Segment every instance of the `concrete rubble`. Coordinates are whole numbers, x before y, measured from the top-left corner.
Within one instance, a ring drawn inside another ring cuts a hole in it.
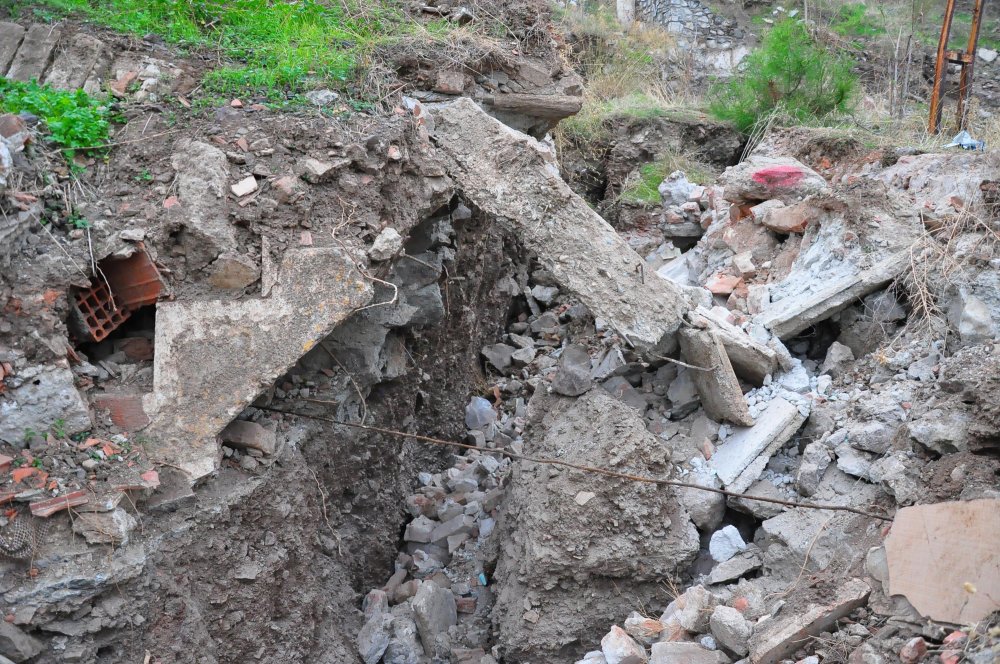
[[[913,154],[828,166],[789,137],[769,138],[741,161],[742,139],[720,133],[707,148],[722,172],[715,184],[673,171],[657,186],[660,200],[608,214],[562,178],[573,155],[557,155],[545,132],[580,107],[579,78],[532,54],[520,54],[502,71],[427,70],[393,114],[362,138],[326,117],[301,119],[302,140],[291,135],[289,116],[235,98],[190,133],[123,126],[120,145],[136,162],[113,173],[149,189],[94,180],[95,201],[74,200],[94,221],[85,233],[51,216],[60,203],[36,185],[57,173],[35,146],[43,130],[19,115],[0,118],[0,462],[0,661],[333,661],[395,664],[533,662],[609,664],[788,664],[986,661],[997,647],[994,598],[1000,596],[996,511],[1000,413],[1000,268],[978,228],[958,222],[967,209],[988,216],[982,187],[996,168],[989,155]],[[118,53],[109,39],[57,25],[0,23],[0,73],[70,89],[105,90],[124,103],[160,104],[194,88],[190,65],[172,63],[165,45]],[[83,294],[101,288],[97,265],[139,255],[160,271],[152,299],[88,342]],[[609,184],[649,163],[645,142],[668,140],[661,118],[608,148]],[[335,108],[339,93],[317,89],[307,97],[317,107]],[[472,12],[430,4],[432,14],[464,22]]]

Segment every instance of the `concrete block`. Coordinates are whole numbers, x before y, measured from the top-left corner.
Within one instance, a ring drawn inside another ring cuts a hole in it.
[[[25,29],[18,24],[5,22],[0,22],[0,75],[5,75],[12,62],[16,52],[24,37]]]
[[[6,76],[9,79],[25,82],[34,79],[41,80],[44,73],[52,57],[53,52],[62,33],[53,25],[33,24],[27,31],[14,57]]]
[[[102,41],[90,35],[81,32],[73,36],[69,43],[55,58],[44,79],[45,84],[58,89],[72,91],[83,87],[95,66],[101,58],[106,48]]]
[[[217,469],[220,451],[215,436],[259,394],[354,311],[372,299],[372,286],[357,270],[353,259],[338,249],[329,247],[286,250],[270,297],[235,301],[210,300],[161,302],[157,304],[154,374],[154,392],[145,403],[153,419],[148,435],[156,442],[151,455],[183,468],[195,480]]]
[[[739,425],[750,426],[753,422],[737,378],[721,340],[712,330],[683,329],[679,335],[682,355],[688,363],[708,370],[689,370],[707,415],[717,421],[725,420]]]

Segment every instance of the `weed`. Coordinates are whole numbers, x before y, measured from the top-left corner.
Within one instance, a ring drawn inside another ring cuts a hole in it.
[[[73,212],[70,216],[68,221],[70,226],[75,229],[82,230],[90,228],[91,224],[89,220],[75,212]]]
[[[35,468],[41,468],[42,466],[42,460],[39,458],[34,458],[32,461],[31,466]]]
[[[24,433],[23,440],[28,445],[34,438],[39,437],[39,433],[30,427],[25,429]]]
[[[270,0],[43,0],[42,4],[59,12],[78,15],[116,30],[136,35],[159,34],[168,42],[184,47],[212,49],[225,59],[221,66],[206,74],[202,83],[209,92],[226,95],[259,94],[273,101],[283,101],[295,91],[323,85],[335,85],[348,79],[374,43],[405,31],[402,14],[381,4],[366,5],[363,10],[351,11],[346,2],[329,2],[322,0],[300,0],[296,2],[274,2]]]
[[[60,439],[64,439],[68,437],[66,429],[66,422],[64,418],[58,418],[53,423],[51,427],[51,432],[53,436]]]
[[[148,182],[152,181],[153,177],[149,169],[144,169],[140,174],[136,175],[134,179],[137,181],[141,181]]]
[[[843,36],[869,38],[885,34],[886,30],[884,24],[876,22],[868,14],[868,5],[859,2],[846,4],[840,7],[836,16],[830,25],[832,31]]]
[[[81,90],[70,92],[58,90],[32,82],[24,83],[0,78],[0,112],[15,113],[28,112],[37,116],[45,123],[51,142],[64,148],[65,155],[70,162],[77,150],[99,147],[107,142],[109,129],[109,112],[107,107]]]
[[[857,85],[857,78],[851,71],[852,63],[846,58],[831,51],[815,41],[804,24],[795,20],[787,19],[777,24],[765,36],[760,46],[745,59],[737,76],[727,82],[713,86],[710,110],[720,119],[732,121],[741,131],[748,132],[762,119],[777,109],[799,122],[848,110]]]
[[[23,456],[18,456],[13,459],[11,463],[12,467],[17,468],[24,466],[27,461]]]

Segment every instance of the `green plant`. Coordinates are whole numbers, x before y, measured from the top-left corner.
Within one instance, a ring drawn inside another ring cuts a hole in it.
[[[30,443],[34,439],[40,435],[33,429],[29,427],[25,429],[23,440],[26,444]]]
[[[887,33],[884,25],[877,22],[868,15],[868,5],[860,3],[849,3],[841,6],[830,25],[831,30],[840,35],[852,37],[875,37]]]
[[[712,178],[707,168],[691,159],[674,155],[670,155],[651,163],[645,164],[639,168],[639,178],[627,184],[620,194],[620,200],[625,203],[644,205],[658,205],[662,202],[658,187],[668,175],[678,170],[683,171],[689,180],[698,184],[710,184]]]
[[[72,228],[82,230],[87,229],[91,227],[90,221],[84,217],[75,212],[70,215],[69,224]]]
[[[39,458],[34,458],[31,465],[35,468],[41,468],[42,466],[42,460]]]
[[[143,170],[140,174],[135,176],[135,181],[143,181],[148,182],[152,181],[153,177],[149,169],[143,169]]]
[[[108,141],[109,112],[106,106],[81,90],[67,92],[40,85],[33,81],[25,83],[0,78],[0,112],[15,113],[26,111],[40,117],[49,133],[49,140],[64,149],[67,159],[71,160],[77,150],[100,147]]]
[[[64,439],[68,437],[66,429],[66,422],[64,418],[58,418],[53,423],[51,427],[51,432],[53,436],[60,439]]]
[[[749,132],[759,120],[778,110],[799,121],[821,118],[835,112],[844,112],[849,109],[858,79],[851,71],[852,61],[833,52],[815,41],[804,24],[793,19],[787,19],[776,24],[765,36],[760,46],[745,59],[738,74],[729,81],[715,84],[711,93],[710,110],[718,118],[731,121],[742,131]]]
[[[11,463],[12,467],[17,468],[24,466],[27,460],[22,456],[18,456],[13,459]]]

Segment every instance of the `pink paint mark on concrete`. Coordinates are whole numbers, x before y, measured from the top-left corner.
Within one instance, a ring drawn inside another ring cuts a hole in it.
[[[794,185],[804,178],[804,173],[799,169],[793,166],[773,166],[753,173],[752,178],[757,183],[770,187],[789,187]]]

